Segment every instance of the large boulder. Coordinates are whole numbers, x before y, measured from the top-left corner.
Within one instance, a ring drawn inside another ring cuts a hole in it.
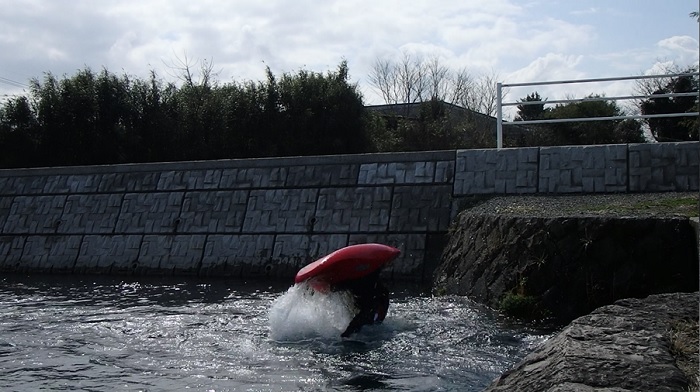
[[[613,303],[617,299],[669,292],[686,292],[698,290],[698,253],[695,233],[687,217],[675,216],[548,216],[544,217],[476,212],[468,210],[461,213],[453,224],[443,258],[434,275],[433,289],[436,293],[465,295],[477,301],[522,317],[552,317],[564,324],[601,306]]]
[[[698,353],[697,336],[699,297],[698,292],[654,295],[644,299],[625,299],[598,309],[586,316],[578,318],[513,368],[496,379],[485,391],[573,391],[588,392],[657,391],[688,391],[690,385],[697,389]],[[672,332],[685,324],[689,324],[692,337],[680,338]]]

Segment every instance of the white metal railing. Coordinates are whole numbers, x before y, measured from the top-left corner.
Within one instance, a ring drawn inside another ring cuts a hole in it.
[[[554,81],[523,83],[497,83],[497,148],[503,148],[503,106],[536,105],[566,103],[575,103],[591,101],[610,101],[668,97],[685,97],[698,96],[699,92],[620,96],[610,97],[590,97],[574,99],[566,99],[546,101],[502,102],[502,88],[564,84],[586,83],[665,78],[692,76],[699,76],[698,72],[693,73],[682,73],[658,75],[651,75],[620,77]],[[679,113],[644,115],[626,115],[606,117],[598,117],[551,119],[533,120],[509,122],[505,125],[518,125],[575,122],[601,121],[624,119],[687,117],[698,116],[699,112],[688,112],[686,113]]]

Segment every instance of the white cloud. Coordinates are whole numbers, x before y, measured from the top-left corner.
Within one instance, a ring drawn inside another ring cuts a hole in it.
[[[331,0],[321,2],[306,0],[291,2],[280,0],[261,1],[243,0],[225,2],[210,0],[125,0],[114,2],[33,0],[23,2],[21,8],[12,0],[0,0],[0,59],[3,65],[0,75],[24,82],[47,71],[60,75],[72,73],[85,66],[145,76],[153,69],[166,78],[175,57],[212,60],[221,80],[261,80],[266,65],[275,73],[293,72],[302,67],[321,72],[335,68],[341,59],[348,59],[352,76],[367,91],[364,84],[372,64],[379,56],[400,55],[403,50],[439,57],[454,69],[466,68],[474,75],[495,71],[510,81],[565,79],[638,73],[659,61],[679,59],[697,64],[698,42],[690,33],[661,33],[649,45],[609,49],[607,43],[637,34],[625,24],[614,25],[616,34],[611,34],[596,23],[615,10],[632,6],[629,0],[612,3],[594,2],[584,9],[575,3],[503,0],[450,0],[440,1],[359,0],[354,2]],[[684,12],[683,18],[696,25]],[[0,85],[0,95],[8,89]]]
[[[508,81],[514,83],[522,83],[540,81],[548,81],[574,79],[579,79],[584,77],[584,73],[575,68],[582,61],[582,56],[570,55],[565,55],[554,53],[547,53],[545,56],[537,58],[525,67],[508,75]]]
[[[686,36],[675,36],[668,38],[664,39],[658,42],[658,46],[669,50],[680,51],[686,51],[697,54],[698,52],[698,41],[692,37]]]
[[[595,7],[590,7],[590,8],[579,10],[570,11],[571,15],[577,16],[586,15],[591,15],[599,13],[599,9]]]
[[[662,49],[661,55],[673,61],[678,65],[684,67],[691,65],[698,66],[699,53],[698,40],[689,36],[674,36],[662,40],[658,42],[657,46]]]

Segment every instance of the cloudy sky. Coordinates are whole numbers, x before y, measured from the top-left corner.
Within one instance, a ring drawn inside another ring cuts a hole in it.
[[[186,57],[191,62],[204,59],[212,62],[221,82],[263,79],[265,66],[269,66],[275,74],[305,69],[322,72],[333,69],[345,58],[348,62],[352,80],[358,83],[368,104],[383,103],[367,82],[373,62],[380,58],[398,58],[404,53],[438,58],[453,69],[467,68],[473,76],[494,72],[506,83],[624,76],[651,73],[671,62],[683,67],[698,64],[698,23],[688,15],[698,9],[698,0],[441,0],[436,1],[362,0],[289,1],[277,0],[120,0],[112,1],[64,0],[0,0],[0,96],[20,93],[31,78],[41,78],[45,72],[68,76],[85,67],[146,77],[151,69],[165,79],[172,78],[174,65]],[[554,99],[580,94],[600,93],[613,94],[625,88],[615,84],[606,86],[572,85],[561,88],[538,88],[542,96]],[[536,89],[510,90],[509,100],[518,100]]]

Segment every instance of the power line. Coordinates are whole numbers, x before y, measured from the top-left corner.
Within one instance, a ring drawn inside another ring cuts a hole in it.
[[[30,87],[26,84],[7,78],[0,76],[0,83],[3,83],[14,87],[23,88],[28,88]]]

